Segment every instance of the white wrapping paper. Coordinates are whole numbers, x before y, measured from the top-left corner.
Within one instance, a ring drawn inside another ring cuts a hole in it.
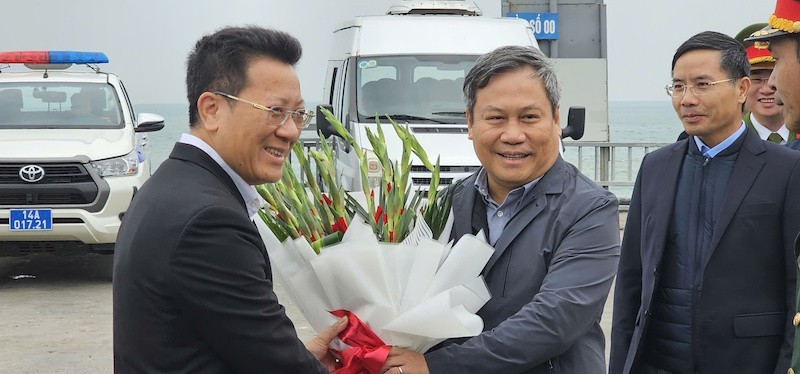
[[[258,225],[268,250],[274,273],[279,276],[294,302],[315,330],[319,332],[337,319],[327,312],[341,308],[353,312],[373,330],[386,344],[401,346],[422,352],[448,338],[475,336],[483,330],[483,322],[475,313],[491,298],[480,273],[494,250],[480,236],[465,235],[454,245],[446,243],[452,224],[452,214],[441,240],[434,240],[421,217],[416,220],[418,225],[403,243],[379,243],[368,225],[355,216],[340,243],[324,248],[318,256],[303,239],[278,241],[265,225]]]

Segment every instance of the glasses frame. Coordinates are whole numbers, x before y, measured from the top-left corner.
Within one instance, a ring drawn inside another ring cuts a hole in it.
[[[693,95],[697,97],[705,95],[705,92],[698,93],[695,89],[698,84],[691,85],[686,85],[682,91],[681,95],[678,97],[684,97],[687,91],[691,91]],[[731,78],[727,79],[709,82],[700,82],[706,84],[710,88],[720,83],[733,81],[736,79]],[[665,86],[665,88],[667,95],[674,98],[679,96],[674,95],[674,84],[670,84]]]
[[[287,122],[290,116],[292,116],[297,128],[301,129],[305,129],[309,127],[315,115],[312,111],[299,109],[297,110],[292,110],[288,107],[280,106],[273,106],[269,107],[220,91],[214,91],[211,93],[218,95],[237,101],[248,104],[257,109],[265,111],[274,114],[281,114],[281,111],[275,108],[284,108],[284,117],[278,124],[270,123],[271,125],[282,126]],[[302,116],[302,121],[298,121],[294,115],[298,115]]]

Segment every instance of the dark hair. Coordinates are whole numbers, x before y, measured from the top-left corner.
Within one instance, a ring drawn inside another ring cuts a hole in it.
[[[793,34],[792,35],[792,39],[794,40],[796,49],[797,59],[798,57],[798,62],[800,62],[800,34],[796,33],[795,33]]]
[[[479,57],[475,64],[466,75],[463,87],[468,112],[472,115],[475,104],[477,91],[487,86],[493,76],[528,67],[534,68],[538,77],[542,80],[554,116],[560,99],[560,86],[553,65],[539,49],[533,47],[515,46],[504,46]]]
[[[800,62],[800,33],[792,33],[776,37],[775,39],[780,38],[786,38],[791,40],[794,41],[798,62]]]
[[[721,67],[730,79],[736,80],[750,75],[750,66],[745,49],[739,42],[727,35],[717,32],[709,31],[705,31],[691,37],[680,46],[675,53],[672,62],[672,71],[678,59],[683,55],[688,52],[696,50],[716,50],[721,52]]]
[[[190,126],[195,126],[199,120],[197,104],[200,95],[205,92],[221,91],[234,95],[240,93],[247,86],[247,67],[254,58],[267,57],[294,66],[301,57],[302,49],[298,40],[287,33],[255,26],[225,27],[198,40],[188,57],[186,78],[187,96],[189,103],[189,118]]]

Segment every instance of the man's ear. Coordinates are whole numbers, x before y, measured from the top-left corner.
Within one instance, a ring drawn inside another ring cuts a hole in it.
[[[218,129],[221,118],[229,109],[223,97],[209,92],[205,92],[197,99],[198,116],[200,121],[199,126],[205,130],[210,132],[214,132]]]
[[[557,106],[556,104],[555,110],[553,114],[553,117],[555,125],[560,129],[561,129],[560,122],[560,104],[558,104]]]
[[[472,116],[470,111],[468,109],[465,114],[467,123],[468,125],[468,139],[472,140],[473,138],[473,116]]]
[[[751,85],[751,81],[749,77],[743,77],[738,80],[737,87],[738,92],[737,93],[737,99],[740,104],[744,104],[746,100],[748,91]]]

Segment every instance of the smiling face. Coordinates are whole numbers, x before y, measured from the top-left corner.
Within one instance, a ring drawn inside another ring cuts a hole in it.
[[[775,102],[775,89],[767,83],[773,69],[753,69],[750,76],[751,80],[751,85],[747,94],[746,109],[752,112],[758,122],[775,132],[784,123],[781,114],[781,109]]]
[[[742,123],[741,106],[744,102],[749,85],[749,79],[742,78],[734,81],[717,83],[707,88],[702,96],[697,96],[690,88],[681,94],[675,94],[672,98],[673,106],[683,124],[685,131],[690,135],[698,136],[707,146],[712,147],[720,143],[735,132]],[[673,69],[673,84],[683,84],[689,86],[702,85],[724,80],[729,78],[721,66],[721,52],[717,50],[707,50],[701,49],[687,52],[678,58]]]
[[[783,117],[787,127],[791,130],[796,132],[800,131],[800,83],[800,63],[796,48],[799,48],[797,43],[789,37],[778,37],[771,40],[769,46],[772,55],[776,60],[774,69],[770,78],[770,83],[777,89],[777,102],[783,105],[782,110]]]
[[[473,113],[467,113],[469,137],[473,142],[475,151],[488,175],[489,192],[494,200],[501,203],[510,191],[542,176],[555,162],[559,154],[559,140],[561,132],[558,112],[553,113],[543,84],[533,68],[526,67],[495,75],[485,87],[477,91]]]
[[[230,100],[221,95],[205,92],[198,99],[198,110],[201,121],[200,126],[192,127],[192,133],[202,139],[212,147],[235,172],[251,185],[277,181],[281,178],[283,164],[289,155],[292,145],[299,138],[300,130],[291,117],[281,126],[267,123],[269,113],[242,102]],[[250,62],[247,69],[247,85],[236,96],[268,107],[275,106],[285,106],[294,109],[302,109],[303,105],[298,78],[292,66],[269,58],[257,57]]]

